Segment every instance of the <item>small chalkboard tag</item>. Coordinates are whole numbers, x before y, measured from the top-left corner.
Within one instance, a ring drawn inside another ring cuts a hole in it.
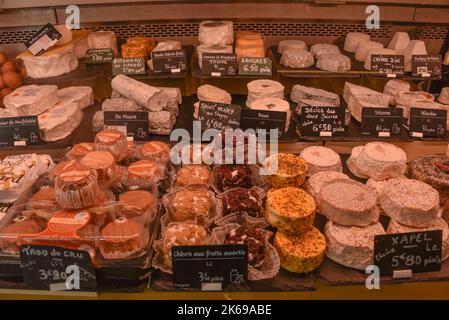
[[[412,137],[440,137],[446,135],[447,115],[447,111],[438,109],[410,108],[410,120],[409,131]]]
[[[201,122],[201,128],[203,131],[207,129],[212,129],[223,130],[228,128],[235,129],[240,127],[240,123],[242,107],[239,105],[230,104],[226,104],[204,101],[200,101],[199,112],[199,118],[198,118]]]
[[[153,72],[158,73],[178,73],[183,72],[187,70],[187,63],[186,52],[183,50],[170,50],[164,51],[152,52]]]
[[[88,64],[103,64],[112,62],[114,58],[114,53],[113,49],[109,48],[100,48],[96,49],[88,49],[86,53],[85,59],[85,63]]]
[[[145,74],[145,62],[144,58],[115,58],[114,60],[113,58],[112,71],[113,75],[121,74],[130,75],[134,75]]]
[[[25,283],[33,289],[39,290],[64,291],[68,290],[75,291],[96,291],[97,287],[96,276],[89,252],[81,250],[72,250],[55,246],[31,245],[20,245],[20,251],[21,269]]]
[[[23,116],[21,117],[0,118],[0,146],[14,146],[35,145],[41,142],[39,131],[38,118],[37,116]]]
[[[247,283],[247,274],[248,266],[247,249],[247,245],[210,245],[206,246],[172,246],[173,283],[175,288],[201,288],[204,290],[221,290],[228,285],[239,285]]]
[[[442,68],[442,60],[440,55],[412,55],[412,76],[429,77],[440,77]]]
[[[51,23],[49,23],[35,33],[32,37],[25,42],[25,45],[30,51],[34,56],[38,56],[42,54],[49,48],[55,44],[62,36]]]
[[[380,137],[388,137],[392,135],[398,135],[401,133],[403,117],[403,108],[362,108],[362,115],[361,132],[362,134],[379,136]]]
[[[371,70],[374,71],[385,74],[389,77],[396,77],[391,75],[402,74],[404,73],[404,55],[390,55],[373,54],[371,57]]]
[[[341,107],[303,107],[301,110],[301,114],[300,131],[302,136],[322,136],[327,137],[344,135],[345,131],[345,109]]]
[[[105,111],[104,114],[104,124],[109,127],[110,126],[121,126],[126,127],[127,136],[132,137],[136,141],[143,141],[148,140],[148,135],[149,123],[148,112],[127,112]]]
[[[237,74],[237,70],[236,55],[232,53],[202,53],[202,75],[213,76],[234,76]]]
[[[271,59],[267,57],[263,58],[257,57],[242,57],[238,64],[238,75],[245,75],[268,76],[272,76],[272,63]]]
[[[286,118],[287,113],[282,112],[262,110],[242,109],[241,113],[240,128],[243,130],[251,129],[255,129],[256,133],[261,129],[265,129],[266,133],[270,133],[270,129],[278,129],[279,135],[278,137],[283,134],[285,130]]]
[[[382,275],[392,275],[394,271],[401,270],[410,270],[414,273],[423,272],[439,271],[441,269],[442,249],[442,230],[426,231],[405,233],[378,235],[374,237],[374,265],[378,266]]]

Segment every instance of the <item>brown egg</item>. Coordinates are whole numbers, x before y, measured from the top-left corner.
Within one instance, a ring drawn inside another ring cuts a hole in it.
[[[3,81],[1,73],[0,76],[0,90],[4,88],[5,86],[4,82]]]
[[[9,61],[4,62],[2,66],[0,67],[0,71],[1,73],[5,73],[9,71],[16,71],[16,63],[13,61],[9,60]]]
[[[8,61],[8,58],[5,53],[1,52],[0,53],[0,65],[2,65],[7,59]]]
[[[4,97],[13,91],[13,89],[11,88],[6,88],[8,87],[4,88],[0,91],[0,97],[2,98]]]
[[[23,84],[23,80],[22,75],[14,71],[9,71],[2,74],[3,81],[7,87],[15,89],[19,87]]]

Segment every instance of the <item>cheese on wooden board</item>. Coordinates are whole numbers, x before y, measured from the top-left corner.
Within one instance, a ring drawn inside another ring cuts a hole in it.
[[[336,224],[332,221],[328,221],[325,226],[325,234],[327,246],[326,254],[328,258],[337,263],[347,267],[365,271],[366,267],[373,264],[374,246],[374,240],[375,236],[385,234],[385,231],[381,224],[377,222],[364,227],[354,226],[344,226]]]
[[[258,99],[251,102],[248,107],[255,110],[271,111],[282,112],[286,113],[286,120],[285,125],[284,132],[287,132],[290,125],[291,112],[290,109],[290,103],[285,100],[277,98],[261,98],[263,99]]]
[[[364,68],[368,70],[371,70],[371,65],[372,55],[395,55],[395,51],[385,48],[371,48],[373,49],[369,49],[364,63]]]
[[[88,42],[88,45],[89,49],[96,49],[109,48],[113,49],[115,57],[119,56],[118,55],[117,40],[115,33],[112,31],[97,31],[89,34],[87,38]]]
[[[321,56],[328,55],[337,55],[341,54],[339,48],[335,45],[327,43],[319,43],[311,46],[310,51],[313,55],[315,59],[319,59]]]
[[[342,172],[342,165],[340,157],[335,151],[329,148],[322,146],[310,146],[301,151],[300,157],[307,161],[307,176],[309,177],[318,172],[323,171],[329,171]]]
[[[405,72],[411,72],[412,70],[412,56],[415,55],[427,55],[427,51],[426,46],[424,41],[420,40],[411,40],[410,42],[404,51],[404,68]]]
[[[440,94],[438,98],[438,101],[443,104],[449,105],[449,87],[443,87]]]
[[[396,32],[391,40],[388,45],[387,48],[394,50],[397,54],[402,55],[408,46],[410,42],[410,38],[408,33],[406,32]]]
[[[57,90],[57,96],[58,102],[62,104],[67,103],[76,103],[81,111],[94,104],[94,97],[92,88],[87,86],[75,86],[73,87],[68,87],[61,89]]]
[[[358,32],[351,32],[346,35],[344,46],[344,50],[350,52],[356,52],[358,46],[360,42],[370,40],[370,35]]]
[[[411,88],[410,84],[407,82],[403,80],[397,79],[392,79],[387,82],[384,87],[383,93],[390,96],[390,102],[389,102],[391,106],[395,106],[396,104],[396,100],[400,93],[403,92],[410,92]]]
[[[360,42],[355,53],[355,56],[356,60],[363,62],[366,60],[368,53],[370,49],[379,48],[384,48],[384,46],[382,43],[369,40],[365,41]]]
[[[380,203],[385,213],[391,218],[404,225],[415,227],[420,227],[429,225],[437,217],[440,201],[438,192],[428,184],[414,179],[399,179],[390,179],[379,198]]]
[[[338,224],[349,226],[366,226],[377,222],[379,218],[379,212],[376,201],[377,199],[370,188],[354,180],[343,179],[341,180],[336,180],[322,187],[319,194],[318,207],[320,212],[330,220]]]
[[[166,93],[162,90],[158,88],[154,87],[133,79],[125,75],[119,74],[112,79],[111,83],[112,89],[119,93],[120,95],[133,101],[151,111],[162,111],[167,105],[167,97]]]
[[[198,39],[201,44],[220,45],[231,44],[234,42],[233,21],[204,21],[200,23],[199,28]]]
[[[57,102],[57,94],[58,88],[54,85],[25,85],[15,90],[4,98],[3,102],[7,110],[16,116],[37,115],[54,107]]]
[[[27,75],[32,78],[46,78],[59,76],[70,72],[76,69],[79,65],[78,60],[75,54],[74,47],[73,45],[70,45],[66,47],[65,46],[64,50],[46,54],[45,53],[39,56],[31,56],[25,55],[21,58],[26,68]]]
[[[202,59],[203,53],[233,53],[233,47],[230,45],[198,45],[197,47],[198,63],[200,68],[202,69]]]
[[[305,182],[304,186],[304,190],[310,194],[317,202],[318,200],[319,194],[322,187],[336,180],[345,179],[351,179],[347,175],[341,172],[331,171],[321,171],[314,174]]]
[[[66,44],[70,42],[73,38],[71,30],[67,28],[66,24],[62,24],[58,25],[54,25],[55,29],[61,34],[61,38],[55,43],[55,46],[61,46]]]
[[[285,66],[293,68],[307,68],[313,66],[315,61],[312,53],[306,50],[296,49],[292,48],[290,49],[286,49],[283,53],[281,57],[280,63]]]
[[[156,112],[149,112],[148,116],[149,118],[149,133],[153,134],[166,135],[170,135],[176,120],[175,116],[171,113],[167,111],[160,111]]]
[[[292,87],[291,95],[290,93],[290,99],[294,102],[298,103],[304,100],[313,100],[320,101],[330,106],[340,106],[340,98],[337,94],[325,90],[312,87],[305,86],[297,84]]]
[[[58,102],[52,109],[39,115],[38,117],[41,139],[45,141],[56,141],[68,137],[80,125],[83,118],[83,112],[78,107],[77,103],[60,103]]]
[[[307,232],[303,234],[295,236],[291,236],[278,231],[275,235],[274,240],[274,245],[277,250],[282,268],[295,273],[308,273],[318,268],[324,260],[326,247],[326,243],[324,235],[319,232],[319,230],[314,227]]]
[[[317,68],[323,70],[331,72],[345,72],[351,70],[351,63],[350,58],[344,55],[340,54],[327,54],[325,55],[321,55],[318,59],[316,65]]]
[[[275,98],[284,99],[284,93],[285,87],[280,83],[276,81],[265,79],[258,80],[253,80],[247,84],[248,94],[246,104],[248,107],[252,101],[263,98]]]
[[[307,46],[305,42],[305,41],[297,39],[291,39],[289,40],[282,40],[278,43],[278,47],[277,51],[281,54],[287,49],[294,48],[294,49],[298,49],[307,50]]]

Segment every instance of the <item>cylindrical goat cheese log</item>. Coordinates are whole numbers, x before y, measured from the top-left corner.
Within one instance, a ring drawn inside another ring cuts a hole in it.
[[[351,32],[346,35],[344,46],[344,50],[350,52],[356,52],[358,46],[360,42],[370,40],[370,35],[358,32]]]
[[[337,263],[350,268],[361,270],[365,270],[366,267],[373,264],[374,246],[374,240],[375,236],[385,234],[385,230],[380,223],[374,223],[364,227],[354,226],[345,226],[339,225],[331,221],[328,221],[325,226],[325,234],[327,246],[326,254],[328,258]]]
[[[370,188],[356,181],[344,179],[334,181],[321,188],[319,196],[318,205],[319,211],[330,220],[338,224],[349,226],[365,226],[377,222],[379,218],[379,211],[377,205],[377,198]]]
[[[281,40],[278,45],[278,49],[277,49],[280,54],[282,54],[285,50],[293,48],[294,49],[307,50],[307,46],[305,42],[305,41],[297,39],[291,39],[289,40]]]
[[[342,172],[342,163],[340,157],[336,152],[329,148],[322,146],[310,146],[301,151],[300,157],[307,161],[307,176],[309,177],[318,172],[323,171],[329,171]]]
[[[198,63],[200,68],[202,69],[202,57],[204,53],[233,53],[233,47],[230,45],[198,45],[197,47]]]
[[[319,194],[322,187],[336,180],[345,179],[351,179],[347,175],[341,172],[329,171],[321,171],[314,174],[309,178],[307,180],[304,185],[304,190],[310,194],[317,202],[318,200]]]
[[[182,95],[180,89],[176,87],[157,87],[157,89],[160,89],[164,94],[167,98],[167,104],[164,108],[163,111],[168,111],[174,115],[176,118],[179,114],[179,106],[182,102]]]
[[[280,62],[282,65],[293,68],[307,68],[313,66],[315,61],[312,53],[306,50],[296,49],[292,48],[290,49],[286,49],[282,54]]]
[[[167,105],[167,98],[166,93],[162,90],[158,88],[154,87],[133,79],[125,75],[119,74],[112,79],[111,84],[113,90],[114,90],[122,96],[129,99],[146,108],[151,111],[162,111]]]
[[[438,192],[428,184],[414,179],[399,179],[390,179],[379,197],[379,201],[386,215],[400,223],[409,226],[416,227],[427,226],[437,217],[440,201]]]
[[[339,49],[336,45],[325,43],[319,43],[311,46],[310,51],[313,55],[315,59],[319,59],[321,56],[328,55],[337,55],[341,54]]]
[[[400,93],[403,92],[410,92],[411,88],[409,83],[403,80],[397,79],[392,79],[394,80],[390,80],[385,84],[384,88],[383,93],[390,96],[390,105],[395,106],[396,104],[396,100]]]
[[[316,66],[317,68],[325,71],[334,72],[345,72],[351,70],[351,63],[350,58],[346,56],[341,54],[328,54],[324,55],[319,56],[321,57],[317,60]]]
[[[356,50],[355,55],[356,60],[363,62],[366,60],[368,53],[370,49],[380,48],[384,48],[384,46],[382,43],[369,40],[365,41],[363,41],[359,43]]]
[[[280,83],[276,81],[265,79],[259,80],[253,80],[247,84],[248,94],[246,105],[249,107],[252,101],[259,99],[266,98],[275,98],[284,99],[284,93],[285,87]]]
[[[201,44],[215,45],[219,45],[232,44],[234,40],[233,27],[233,21],[202,21],[199,26],[199,30],[198,39]]]
[[[148,116],[149,120],[149,133],[153,134],[166,135],[170,134],[176,121],[175,116],[171,112],[167,111],[160,111],[156,112],[149,112]]]
[[[277,98],[263,98],[252,101],[248,107],[255,110],[271,111],[282,112],[286,113],[286,117],[285,128],[281,128],[286,132],[287,132],[290,125],[291,111],[289,102],[285,100]]]

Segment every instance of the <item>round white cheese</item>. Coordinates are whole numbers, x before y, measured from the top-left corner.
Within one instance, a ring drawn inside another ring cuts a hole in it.
[[[322,146],[310,146],[301,151],[300,157],[307,161],[307,176],[311,176],[316,173],[322,171],[329,171],[342,172],[342,165],[340,157],[335,151],[329,148]]]

